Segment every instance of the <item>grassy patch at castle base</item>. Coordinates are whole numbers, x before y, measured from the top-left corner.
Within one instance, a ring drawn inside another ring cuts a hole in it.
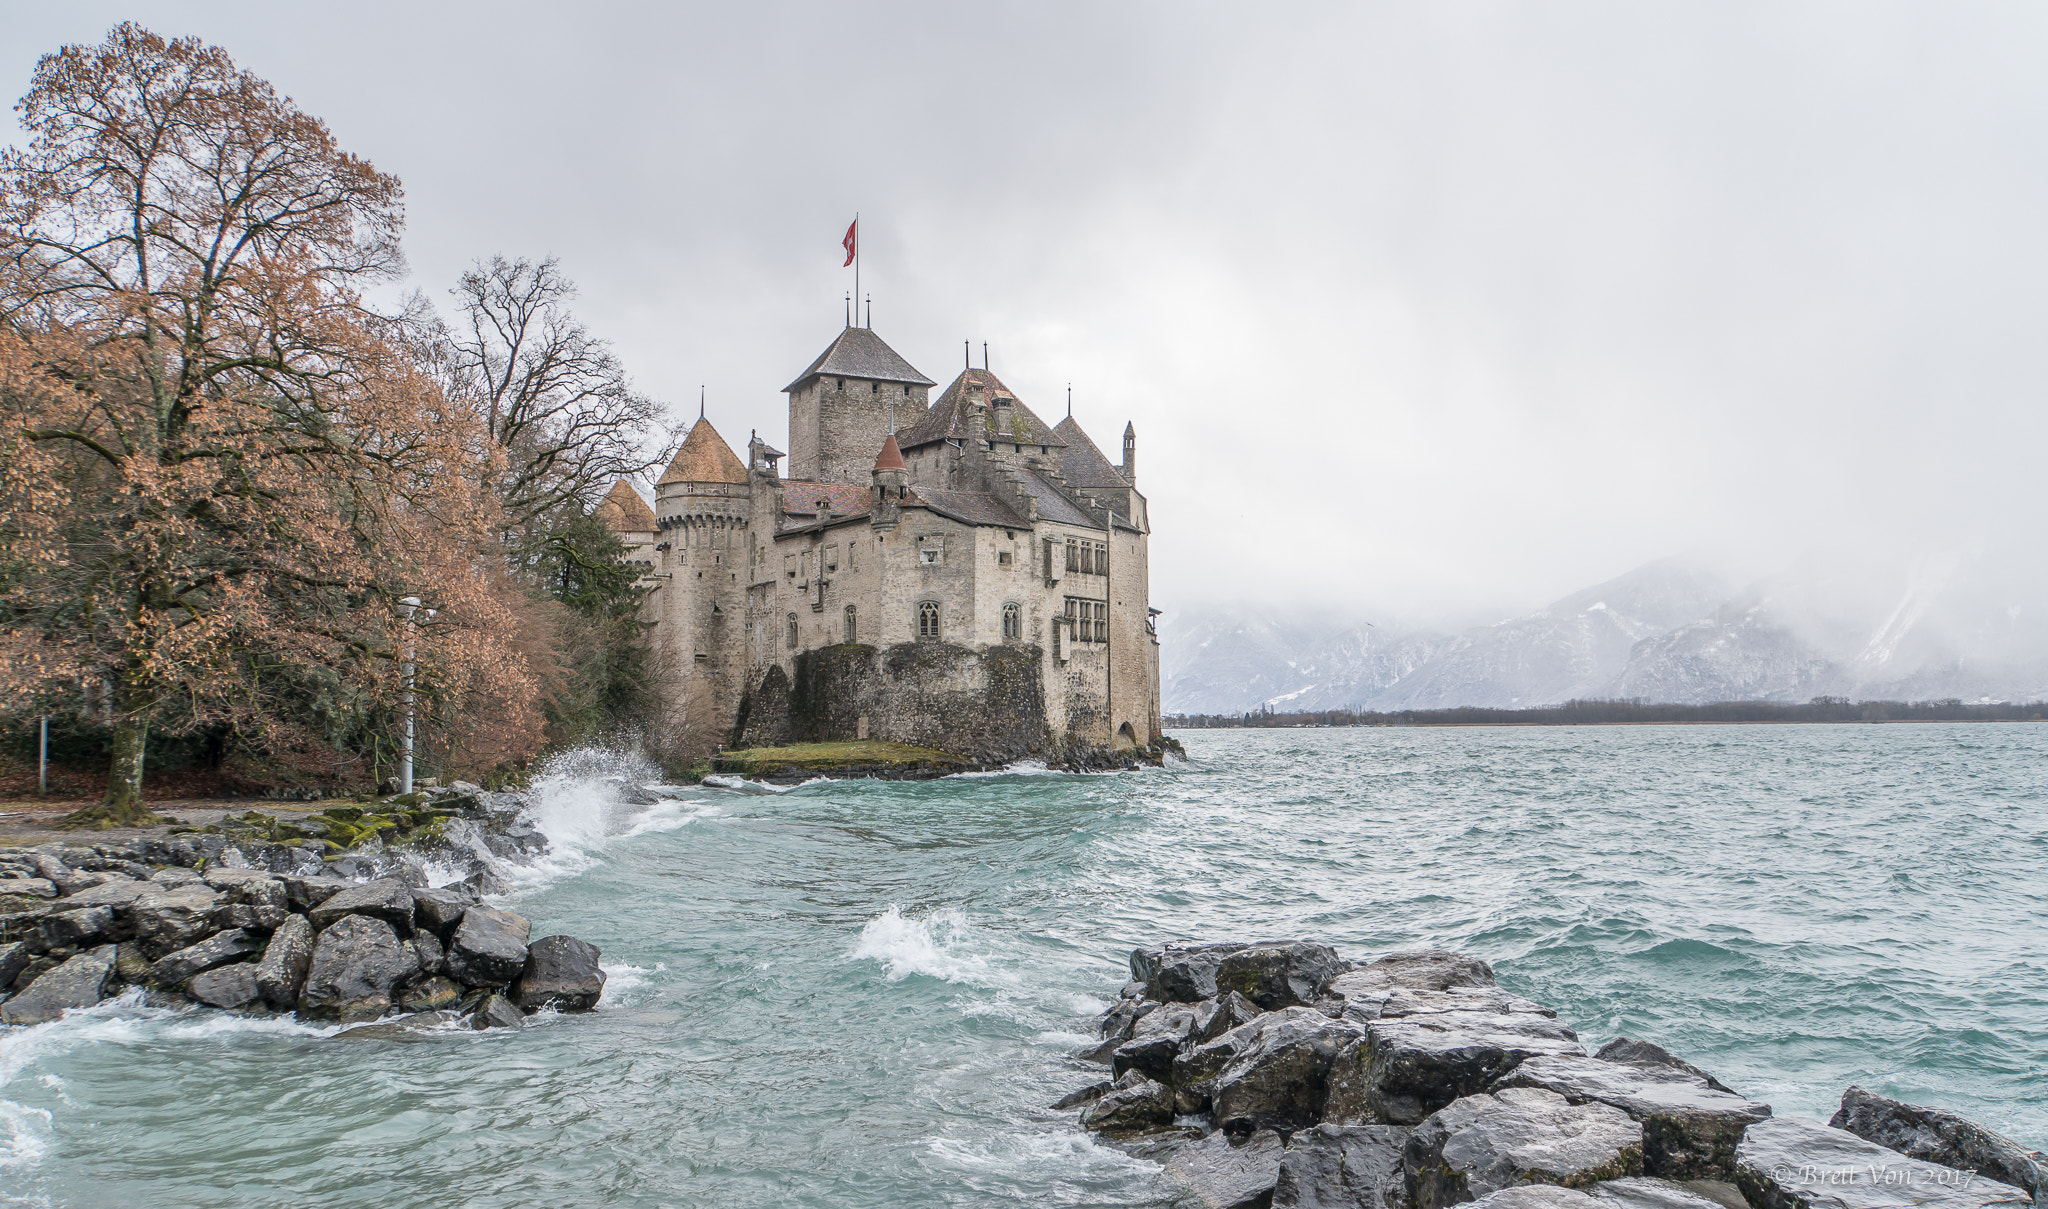
[[[863,740],[755,748],[724,752],[710,759],[711,772],[753,776],[803,773],[818,774],[875,775],[954,772],[974,768],[972,760],[933,748],[876,740]]]

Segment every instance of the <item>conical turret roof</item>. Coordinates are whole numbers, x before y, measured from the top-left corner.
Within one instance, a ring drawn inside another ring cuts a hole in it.
[[[627,480],[619,479],[593,511],[609,529],[615,532],[651,532],[657,528],[657,520],[653,512]]]
[[[907,466],[899,447],[895,436],[892,432],[886,438],[874,466],[874,470],[906,470]]]
[[[684,442],[667,469],[658,481],[658,485],[676,482],[743,484],[748,481],[745,467],[707,419],[700,418],[688,433]]]

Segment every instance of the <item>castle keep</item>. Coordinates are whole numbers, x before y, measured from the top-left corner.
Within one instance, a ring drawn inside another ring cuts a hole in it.
[[[873,738],[935,747],[987,761],[1018,759],[1084,760],[1099,752],[1155,747],[1160,737],[1159,658],[1148,588],[1148,505],[1136,485],[1135,431],[1125,426],[1121,464],[1111,464],[1071,417],[1049,426],[988,370],[967,369],[932,401],[934,385],[867,328],[848,326],[788,387],[789,453],[752,438],[744,462],[702,416],[661,478],[651,511],[630,484],[620,481],[599,508],[644,574],[643,618],[672,681],[671,709],[685,712],[714,740],[742,747]]]

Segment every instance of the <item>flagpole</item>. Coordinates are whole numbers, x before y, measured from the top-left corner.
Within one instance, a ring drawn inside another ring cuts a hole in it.
[[[864,241],[858,230],[859,212],[856,212],[856,221],[854,225],[855,242],[854,255],[856,274],[856,287],[854,293],[855,298],[860,298],[860,258],[861,248]]]

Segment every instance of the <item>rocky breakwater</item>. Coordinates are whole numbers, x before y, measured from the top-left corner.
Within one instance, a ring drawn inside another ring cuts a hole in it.
[[[1227,1208],[1436,1209],[1467,1202],[1495,1209],[1873,1209],[1905,1206],[2048,1208],[2048,1170],[2042,1156],[1949,1114],[1907,1106],[1852,1088],[1831,1125],[1785,1119],[1653,1043],[1618,1037],[1592,1053],[1551,1009],[1500,988],[1486,961],[1433,949],[1350,963],[1321,943],[1286,941],[1141,948],[1130,955],[1131,980],[1101,1023],[1101,1042],[1079,1056],[1110,1074],[1053,1106],[1080,1109],[1080,1125],[1159,1163],[1180,1205]]]
[[[431,888],[417,852],[387,847],[376,836],[396,828],[373,824],[354,848],[301,836],[273,838],[269,825],[93,846],[0,851],[0,1023],[30,1026],[138,986],[156,1001],[189,1002],[237,1012],[293,1012],[308,1020],[356,1023],[403,1012],[406,1030],[465,1019],[478,1028],[514,1026],[541,1009],[583,1012],[596,1006],[605,981],[596,946],[570,936],[531,937],[527,919],[483,901],[503,884],[502,857],[544,851],[547,841],[523,819],[523,802],[460,785],[434,799],[398,803],[397,812],[433,811],[434,820],[467,820],[453,835],[437,824],[431,856],[475,866],[464,881]],[[351,826],[376,811],[355,811]]]

